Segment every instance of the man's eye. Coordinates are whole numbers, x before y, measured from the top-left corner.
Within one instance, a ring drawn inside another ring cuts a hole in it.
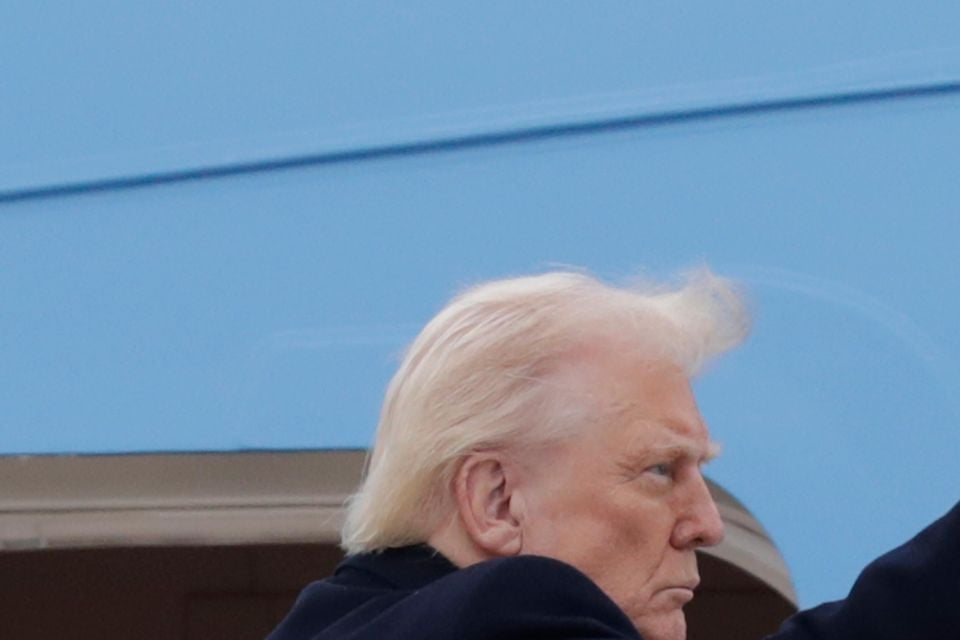
[[[672,465],[665,463],[654,465],[647,468],[646,472],[650,473],[657,476],[668,478],[672,477],[673,473]]]

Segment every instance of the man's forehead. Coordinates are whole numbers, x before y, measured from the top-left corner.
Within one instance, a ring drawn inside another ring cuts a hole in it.
[[[563,401],[585,410],[600,437],[617,449],[684,448],[697,459],[712,457],[717,447],[710,442],[709,434],[698,409],[686,374],[676,363],[660,358],[644,358],[628,351],[618,352],[608,349],[592,351],[588,356],[570,361],[554,373],[550,382]]]
[[[657,403],[650,400],[668,395],[675,400],[680,398],[682,403],[689,404],[693,401],[688,378],[680,366],[669,359],[643,357],[627,352],[618,353],[609,348],[604,350],[598,349],[582,352],[579,357],[570,359],[555,366],[549,377],[542,382],[568,395],[574,395],[598,405],[600,410],[607,413],[635,410],[640,407],[649,407]]]

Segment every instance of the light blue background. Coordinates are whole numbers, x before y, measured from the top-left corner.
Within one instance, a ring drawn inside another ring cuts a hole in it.
[[[476,6],[441,3],[235,3],[227,10],[189,3],[137,4],[101,2],[6,4],[0,14],[0,453],[15,454],[363,447],[371,438],[382,392],[405,342],[459,287],[484,279],[574,264],[615,280],[641,271],[661,277],[703,262],[745,283],[757,312],[751,341],[712,368],[697,384],[703,412],[726,451],[710,472],[755,512],[784,551],[804,605],[842,596],[865,561],[909,536],[960,497],[960,370],[958,234],[960,230],[960,43],[956,34],[960,11],[953,3],[657,3],[494,2]]]

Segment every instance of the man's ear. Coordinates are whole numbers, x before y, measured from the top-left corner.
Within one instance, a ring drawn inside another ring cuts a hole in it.
[[[454,479],[454,491],[460,516],[467,534],[476,547],[489,557],[513,556],[519,554],[522,547],[522,532],[520,520],[523,502],[515,490],[516,479],[502,455],[496,452],[476,452],[468,455],[463,461]]]

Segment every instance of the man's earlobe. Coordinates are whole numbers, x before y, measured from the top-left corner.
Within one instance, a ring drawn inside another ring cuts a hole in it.
[[[466,532],[474,545],[486,556],[497,557],[518,555],[522,547],[522,527],[517,515],[519,498],[515,491],[515,480],[501,455],[493,451],[469,454],[460,466],[455,481],[455,493],[458,509]]]

